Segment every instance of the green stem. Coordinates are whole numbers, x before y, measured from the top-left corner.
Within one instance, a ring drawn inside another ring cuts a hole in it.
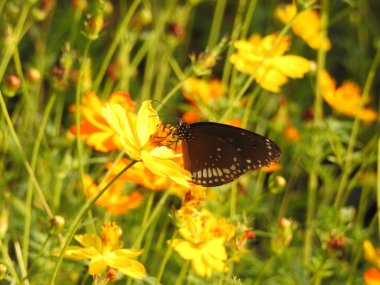
[[[31,223],[32,208],[33,192],[33,183],[31,177],[29,177],[27,191],[27,195],[25,205],[25,211],[24,232],[22,249],[24,261],[26,268],[28,265],[28,261],[29,243]],[[56,99],[56,93],[50,97],[46,107],[40,124],[39,131],[36,138],[33,149],[32,153],[31,164],[31,168],[33,172],[35,172],[38,156],[39,151],[41,143],[48,120],[50,114],[53,106]]]
[[[106,186],[95,196],[91,200],[87,200],[87,202],[82,207],[79,211],[70,227],[68,231],[68,235],[58,257],[52,276],[48,284],[53,285],[58,272],[58,270],[62,261],[64,252],[65,250],[72,240],[81,222],[97,201],[113,183],[137,162],[139,161],[133,160],[108,182]]]
[[[166,249],[164,256],[161,262],[160,261],[160,266],[156,279],[156,284],[160,284],[161,279],[165,268],[168,261],[170,257],[173,252],[173,248],[171,246],[167,246]],[[170,240],[172,240],[176,238],[178,233],[179,232],[175,231],[174,232]]]
[[[218,0],[216,5],[215,12],[213,19],[209,38],[208,45],[207,45],[209,49],[211,49],[216,45],[220,31],[222,22],[224,17],[224,13],[227,1],[225,0]]]
[[[6,266],[8,271],[9,271],[16,284],[21,284],[21,282],[17,272],[14,267],[14,262],[9,255],[8,250],[8,244],[6,245],[3,244],[1,238],[0,241],[0,250],[2,253],[2,259]]]
[[[184,261],[183,265],[182,266],[181,270],[177,278],[175,285],[179,285],[184,284],[184,281],[186,277],[186,275],[188,271],[190,266],[190,262],[188,261]]]
[[[343,173],[339,184],[334,206],[339,208],[344,202],[342,198],[344,194],[348,180],[352,167],[352,159],[355,145],[360,127],[360,115],[362,111],[364,106],[368,99],[370,90],[373,84],[373,82],[380,60],[380,46],[378,44],[375,57],[373,61],[365,83],[359,107],[354,121],[345,159],[345,165],[344,163]]]
[[[80,178],[80,184],[82,189],[83,187],[84,168],[83,163],[83,142],[81,136],[81,113],[80,108],[82,93],[82,88],[83,73],[85,68],[88,63],[88,55],[90,47],[92,42],[91,40],[87,40],[85,47],[83,56],[81,64],[79,71],[78,81],[76,86],[75,105],[75,113],[76,135],[77,156]]]
[[[22,5],[23,9],[21,11],[19,15],[17,24],[11,37],[12,37],[11,42],[7,45],[3,54],[2,55],[0,66],[0,83],[2,80],[5,72],[9,62],[17,46],[21,39],[22,38],[24,25],[26,21],[29,11],[31,7],[30,1],[26,1],[27,5]]]
[[[165,191],[165,192],[163,195],[147,221],[144,223],[140,231],[138,236],[132,246],[134,248],[136,248],[141,242],[143,238],[145,233],[153,221],[154,220],[157,218],[166,202],[170,194],[170,192],[169,191]]]
[[[22,146],[15,130],[7,109],[5,101],[2,93],[0,90],[0,106],[2,110],[3,115],[6,121],[12,137],[23,161],[25,167],[33,184],[37,191],[38,196],[40,200],[41,204],[43,208],[50,218],[53,217],[53,213],[52,213],[48,204],[45,198],[42,190],[36,178],[33,170],[27,159],[27,158]]]
[[[125,31],[127,30],[127,27],[135,11],[142,0],[134,0],[129,9],[128,12],[118,27],[118,29],[114,38],[110,46],[106,55],[105,56],[99,71],[94,84],[94,88],[95,92],[99,89],[100,84],[112,58],[119,44],[125,35]]]
[[[316,204],[318,184],[318,175],[320,164],[321,143],[320,141],[319,130],[323,119],[322,104],[322,94],[320,86],[321,74],[325,67],[326,51],[320,46],[317,56],[317,70],[316,85],[314,107],[314,118],[313,125],[315,131],[312,142],[312,165],[309,176],[307,194],[306,227],[305,231],[303,263],[306,267],[310,262],[312,254],[312,245],[314,233],[312,226],[316,208]],[[321,37],[325,38],[327,33],[326,28],[328,24],[328,15],[329,0],[322,0],[321,17]]]

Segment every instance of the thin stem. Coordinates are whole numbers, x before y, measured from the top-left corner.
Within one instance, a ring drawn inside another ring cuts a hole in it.
[[[221,24],[223,20],[224,13],[227,1],[225,0],[218,0],[216,5],[215,12],[212,23],[209,39],[208,44],[208,48],[213,48],[216,44],[218,40],[218,37],[220,32]]]
[[[36,188],[39,199],[43,208],[50,218],[53,217],[53,213],[52,213],[48,204],[45,198],[42,190],[36,178],[32,168],[28,161],[25,153],[19,139],[15,130],[7,109],[2,92],[0,90],[0,106],[2,110],[3,115],[6,121],[12,137],[19,152],[22,158],[25,167],[35,188]]]
[[[153,221],[154,219],[158,218],[158,216],[166,202],[170,194],[170,192],[169,191],[165,191],[164,195],[163,195],[147,221],[144,223],[140,231],[138,236],[132,246],[132,247],[136,248],[141,242],[143,238],[145,233]]]
[[[373,61],[369,72],[364,86],[359,108],[354,121],[345,159],[345,165],[344,163],[343,173],[338,187],[338,191],[336,196],[335,203],[334,202],[335,207],[340,207],[344,202],[342,198],[344,194],[348,180],[352,167],[352,160],[354,149],[356,142],[360,126],[360,115],[362,111],[364,106],[368,99],[370,90],[373,84],[373,82],[380,60],[380,46],[378,44],[375,57]]]
[[[67,247],[72,240],[81,222],[97,201],[113,183],[129,169],[139,161],[133,160],[125,167],[114,177],[113,177],[99,193],[90,200],[85,203],[79,211],[70,227],[68,231],[68,235],[64,244],[62,248],[53,272],[51,279],[48,284],[53,285],[58,272],[58,270],[62,261],[64,252]]]
[[[28,257],[29,243],[31,222],[33,193],[33,183],[31,177],[29,177],[27,191],[27,195],[25,205],[25,211],[24,232],[22,250],[23,254],[24,262],[27,267],[28,263]],[[36,168],[37,160],[40,147],[43,136],[48,120],[50,114],[53,106],[56,99],[56,93],[50,97],[45,109],[40,125],[39,130],[34,145],[32,153],[31,164],[31,168],[34,174]]]
[[[118,27],[118,29],[114,38],[110,46],[106,55],[105,56],[99,71],[98,70],[98,75],[96,79],[95,80],[94,87],[95,93],[99,88],[100,84],[112,58],[114,54],[124,35],[128,25],[135,11],[138,7],[140,3],[143,0],[134,0],[129,9],[128,12]]]
[[[317,70],[316,85],[314,107],[314,119],[313,123],[315,131],[312,142],[312,165],[309,176],[307,194],[306,226],[304,244],[304,254],[303,259],[304,265],[309,265],[312,254],[312,245],[314,233],[312,225],[314,218],[316,206],[318,183],[318,175],[320,164],[320,159],[321,148],[320,137],[318,133],[323,119],[322,106],[322,96],[320,84],[322,71],[324,70],[325,64],[326,52],[321,45],[318,50],[317,59]],[[321,17],[321,26],[323,27],[321,30],[321,37],[325,38],[327,33],[326,28],[328,24],[328,16],[329,0],[322,0]]]

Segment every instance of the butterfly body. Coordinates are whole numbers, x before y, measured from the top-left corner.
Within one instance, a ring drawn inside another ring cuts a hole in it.
[[[184,167],[191,173],[193,182],[206,187],[219,186],[231,182],[248,171],[256,170],[269,165],[273,161],[277,161],[281,153],[280,148],[272,141],[265,137],[241,128],[223,124],[211,122],[201,122],[188,125],[180,119],[177,124],[177,135],[179,140],[182,140],[182,150],[184,163]]]

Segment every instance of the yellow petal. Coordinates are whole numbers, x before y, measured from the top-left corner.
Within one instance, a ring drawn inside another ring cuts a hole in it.
[[[193,246],[193,244],[187,241],[180,239],[175,239],[170,242],[171,246],[173,246],[174,249],[183,259],[188,260],[192,260],[198,258],[199,258],[200,254],[201,254],[200,250]]]
[[[141,153],[141,157],[146,167],[155,174],[167,177],[174,181],[176,183],[188,188],[191,186],[190,182],[191,178],[190,173],[175,162],[167,158],[168,152],[160,148],[163,156],[153,156],[151,153],[144,150]]]
[[[212,270],[204,260],[202,256],[203,255],[199,255],[194,259],[192,261],[192,267],[195,272],[199,275],[203,277],[210,277],[212,274]]]
[[[95,234],[84,234],[82,235],[75,235],[74,239],[78,242],[84,247],[93,247],[97,249],[100,249],[102,244],[100,237]]]
[[[127,113],[120,105],[116,104],[106,104],[106,106],[102,108],[102,114],[108,123],[115,131],[119,135],[121,143],[125,152],[134,159],[139,160],[141,159],[140,154],[140,150],[142,146],[137,138],[136,129],[136,119],[134,113]]]
[[[299,56],[291,55],[284,55],[286,56],[277,57],[273,59],[271,63],[272,63],[275,69],[279,70],[288,77],[295,78],[302,78],[305,74],[311,70],[311,65],[310,61],[306,59]]]
[[[148,101],[144,101],[138,113],[137,119],[137,123],[136,127],[137,131],[137,135],[140,145],[140,146],[144,146],[148,141],[150,137],[156,130],[159,123],[159,117],[156,111],[152,108],[151,104],[151,100],[146,100]]]
[[[145,277],[146,271],[144,265],[136,260],[131,259],[141,254],[142,250],[137,250],[121,249],[116,251],[115,251],[108,254],[104,257],[105,261],[106,261],[107,265],[118,270],[127,275],[134,278],[141,279]]]
[[[77,246],[68,246],[64,252],[63,256],[66,258],[75,259],[91,259],[99,255],[100,255],[99,251],[92,247],[90,248],[85,248]]]
[[[89,271],[88,269],[89,274],[93,275],[97,275],[102,273],[105,269],[107,265],[102,255],[99,255],[91,260],[89,266]]]

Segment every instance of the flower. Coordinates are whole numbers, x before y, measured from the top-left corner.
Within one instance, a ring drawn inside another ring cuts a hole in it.
[[[311,70],[311,63],[306,59],[302,57],[294,55],[283,55],[289,49],[290,43],[290,38],[285,36],[280,38],[275,34],[269,35],[262,38],[259,34],[254,34],[247,40],[241,40],[235,41],[234,45],[237,50],[237,52],[231,55],[230,60],[239,71],[255,77],[256,82],[263,88],[272,92],[280,92],[280,86],[284,85],[288,80],[288,77],[293,78],[302,78],[305,74]]]
[[[235,234],[235,228],[224,219],[218,220],[208,211],[204,209],[199,212],[194,206],[184,206],[176,212],[177,221],[182,239],[173,239],[168,242],[183,259],[191,261],[192,268],[198,275],[206,277],[211,276],[214,271],[222,272],[227,269],[225,263],[227,259],[227,254],[225,246],[225,242],[231,239]]]
[[[67,258],[76,259],[90,259],[88,272],[92,275],[98,275],[104,272],[107,266],[116,269],[132,278],[141,279],[145,277],[146,271],[144,265],[134,259],[143,252],[142,250],[128,249],[123,248],[122,242],[119,240],[121,236],[122,232],[121,228],[114,223],[106,223],[102,228],[102,233],[101,237],[95,234],[91,234],[75,235],[74,239],[82,245],[80,246],[68,246],[65,250],[63,256]]]
[[[156,175],[149,170],[144,164],[136,163],[118,179],[127,182],[132,182],[154,191],[165,189],[169,188],[173,183],[171,180],[166,177],[160,175]],[[112,165],[111,174],[115,175],[121,171],[125,167],[130,163],[129,159],[124,158],[120,160],[115,164]],[[111,169],[111,164],[107,164],[106,167]]]
[[[292,21],[291,26],[293,32],[307,43],[311,48],[315,49],[319,49],[320,45],[323,50],[328,51],[331,47],[331,43],[329,39],[322,36],[321,29],[322,29],[319,15],[316,10],[306,10],[302,11],[297,14],[297,8],[294,2],[293,3],[280,7],[276,9],[275,14],[278,19],[285,24],[287,24]]]
[[[328,72],[324,71],[321,74],[321,88],[323,99],[333,108],[339,112],[351,117],[359,116],[360,119],[366,122],[374,121],[377,117],[377,113],[370,108],[364,108],[359,112],[361,101],[361,91],[358,85],[353,82],[349,81],[344,82],[339,88],[336,88],[336,83],[334,79],[330,76]]]
[[[299,141],[301,139],[301,135],[297,128],[290,124],[289,124],[285,127],[284,132],[284,136],[288,139],[292,141]]]
[[[373,244],[368,240],[365,240],[363,244],[364,257],[366,261],[370,263],[377,268],[379,268],[380,270],[380,249],[378,248],[374,248]]]
[[[278,170],[282,168],[282,165],[278,164],[280,163],[275,162],[271,162],[269,166],[265,167],[264,166],[261,170],[267,173],[271,173]]]
[[[174,140],[171,136],[174,130],[164,127],[160,122],[157,112],[152,108],[150,100],[143,102],[143,103],[137,115],[132,112],[127,112],[118,104],[107,104],[102,110],[103,117],[112,128],[117,135],[124,151],[133,159],[138,161],[142,161],[147,168],[153,173],[160,176],[168,177],[176,183],[190,188],[191,182],[191,176],[189,172],[183,168],[180,164],[175,161],[181,155],[176,155],[172,149],[166,146]]]
[[[89,92],[82,98],[82,104],[79,109],[79,110],[84,118],[80,125],[80,136],[88,145],[101,152],[108,152],[117,149],[121,149],[121,145],[115,132],[113,129],[103,117],[101,112],[103,104],[94,92]],[[116,92],[111,94],[111,95],[107,102],[120,105],[126,112],[133,110],[134,106],[134,102],[130,99],[130,95],[125,92]],[[70,129],[73,134],[76,134],[76,126],[74,125]],[[75,111],[75,107],[73,107],[71,111]]]
[[[114,215],[123,214],[129,211],[129,210],[137,208],[141,204],[143,196],[140,192],[134,191],[129,195],[123,194],[124,186],[125,183],[121,180],[117,179],[110,187],[96,202],[96,204],[107,209],[109,213]],[[95,184],[89,175],[84,175],[83,180],[84,187],[87,196],[92,197],[98,194],[101,190],[108,183],[110,179],[106,180],[98,186]]]
[[[380,271],[374,268],[373,268],[366,270],[364,273],[364,279],[366,283],[366,285],[380,285]]]
[[[189,101],[193,108],[183,114],[182,118],[186,123],[190,124],[199,121],[201,116],[200,115],[201,110],[199,106],[211,104],[216,99],[220,99],[223,95],[223,88],[222,84],[220,80],[214,79],[209,82],[195,77],[191,77],[186,80],[183,84],[184,97]]]

